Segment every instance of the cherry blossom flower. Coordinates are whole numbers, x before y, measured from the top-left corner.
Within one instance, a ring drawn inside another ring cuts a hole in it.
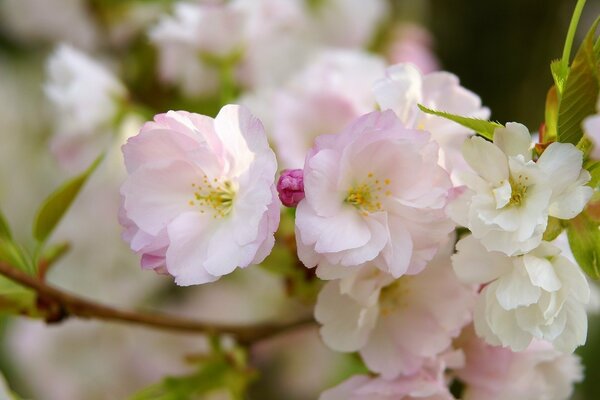
[[[305,199],[298,204],[296,215],[296,235],[299,257],[308,268],[323,262],[350,266],[370,262],[395,277],[418,273],[435,254],[453,228],[444,211],[451,183],[446,172],[437,165],[438,146],[424,132],[405,128],[392,111],[370,113],[353,122],[346,130],[334,135],[324,135],[317,138],[315,146],[307,156],[304,171]]]
[[[327,283],[319,294],[314,316],[322,324],[321,335],[326,344],[334,350],[346,352],[359,351],[368,368],[390,380],[400,374],[412,374],[419,370],[427,360],[438,355],[450,345],[453,337],[458,336],[462,327],[470,321],[476,294],[475,288],[459,283],[450,266],[450,246],[446,246],[445,251],[437,256],[421,273],[413,276],[404,276],[396,280],[371,265],[350,268],[346,267],[320,265],[317,272],[320,277],[326,279],[336,279]]]
[[[469,117],[487,119],[490,113],[486,107],[482,107],[480,97],[461,86],[457,77],[447,72],[435,72],[424,75],[413,64],[398,64],[388,68],[385,77],[376,82],[373,89],[378,103],[382,110],[392,109],[407,127],[424,130],[430,132],[433,138],[440,146],[440,163],[452,176],[453,181],[458,182],[457,171],[468,169],[462,157],[460,150],[465,139],[474,132],[451,121],[421,112],[417,105],[422,104],[427,107]]]
[[[272,133],[278,156],[285,168],[302,168],[307,151],[312,147],[317,136],[341,131],[356,118],[375,109],[375,98],[372,91],[372,85],[385,72],[383,59],[359,51],[343,50],[330,51],[322,53],[283,88],[274,94],[272,111],[273,115]]]
[[[527,253],[539,245],[547,225],[548,215],[563,219],[571,219],[581,211],[591,196],[594,189],[585,185],[590,179],[590,175],[582,166],[582,153],[574,145],[563,143],[554,143],[548,146],[536,163],[532,161],[530,135],[526,127],[517,123],[508,123],[505,128],[496,128],[493,144],[477,136],[466,141],[463,150],[464,157],[476,173],[463,172],[461,176],[468,189],[449,206],[449,214],[456,222],[468,228],[477,239],[490,251],[500,251],[508,255]]]
[[[289,76],[289,71],[294,70],[309,51],[313,46],[304,46],[306,29],[305,18],[300,0],[236,0],[229,2],[211,2],[207,3],[175,2],[173,16],[166,16],[148,32],[152,41],[159,49],[160,74],[163,81],[177,85],[187,97],[215,95],[220,87],[220,74],[225,63],[231,72],[233,83],[245,87],[258,87],[276,83]],[[283,59],[280,54],[288,54]]]
[[[439,70],[439,62],[432,50],[433,44],[433,39],[431,34],[423,27],[415,24],[407,23],[403,23],[393,29],[392,34],[393,40],[389,45],[387,51],[387,57],[392,64],[406,63],[410,63],[414,65],[424,74],[428,74],[433,72]]]
[[[210,65],[203,61],[202,56],[218,58],[224,58],[230,56],[235,52],[241,50],[243,44],[244,16],[238,8],[228,4],[199,4],[179,2],[174,5],[174,16],[164,16],[156,26],[151,29],[149,34],[151,39],[159,48],[159,64],[161,76],[164,81],[178,84],[187,96],[212,94],[218,87],[218,70],[216,66]]]
[[[340,47],[353,48],[367,47],[375,34],[378,27],[388,10],[388,6],[384,0],[373,0],[366,2],[359,0],[324,0],[316,2],[313,10],[314,28],[321,41],[324,41],[333,46]],[[347,28],[352,26],[352,30]]]
[[[524,400],[564,400],[569,399],[573,391],[573,383],[582,381],[583,375],[583,370],[579,357],[573,354],[566,354],[555,351],[549,343],[541,341],[534,341],[522,352],[513,352],[508,348],[490,346],[476,336],[472,326],[466,328],[462,335],[455,343],[464,353],[466,360],[464,367],[454,371],[465,385],[465,391],[461,397],[465,400],[511,400],[515,399]]]
[[[471,235],[457,242],[458,253],[453,256],[453,267],[459,278],[466,283],[477,284],[487,284],[480,293],[475,310],[474,321],[477,334],[485,339],[489,344],[507,346],[514,351],[524,350],[536,338],[550,341],[559,351],[570,352],[585,342],[587,333],[587,318],[584,305],[589,301],[590,291],[587,281],[578,267],[560,254],[560,249],[547,242],[542,242],[539,247],[524,255],[510,257],[500,252],[489,252]]]
[[[51,142],[51,148],[63,167],[70,169],[86,164],[97,156],[98,150],[107,143],[110,137],[102,134],[111,132],[120,106],[126,95],[126,89],[116,77],[106,67],[84,53],[66,44],[60,44],[46,62],[47,80],[43,90],[54,107],[54,128],[55,134]]]
[[[324,400],[441,400],[453,400],[454,398],[449,391],[444,373],[445,368],[462,366],[464,358],[460,352],[448,352],[437,358],[430,360],[420,369],[416,372],[391,379],[380,377],[372,377],[365,375],[355,375],[339,385],[322,393],[319,399]]]
[[[129,175],[121,189],[123,200],[122,220],[126,230],[125,236],[134,251],[142,254],[142,266],[170,273],[180,286],[210,282],[238,268],[261,262],[270,251],[274,243],[273,234],[279,224],[279,204],[274,186],[274,176],[277,167],[274,155],[268,145],[262,125],[245,109],[238,106],[224,106],[215,119],[181,111],[157,115],[153,121],[144,125],[139,135],[130,139],[123,148],[126,165]]]

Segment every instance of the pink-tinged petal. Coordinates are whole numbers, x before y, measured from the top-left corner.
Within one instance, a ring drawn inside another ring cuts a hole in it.
[[[169,222],[183,212],[190,211],[192,207],[189,202],[194,199],[194,191],[192,185],[200,180],[202,175],[190,164],[184,161],[176,161],[165,164],[156,164],[146,165],[135,170],[125,182],[121,189],[121,193],[124,197],[124,207],[128,217],[139,227],[150,234],[155,235],[165,228]]]
[[[417,68],[411,64],[399,64],[389,67],[386,71],[386,77],[376,82],[373,87],[373,91],[379,105],[382,110],[393,110],[399,118],[405,125],[409,126],[413,124],[417,113],[416,105],[422,100],[422,78],[421,74]]]
[[[301,201],[297,208],[296,215],[296,223],[301,233],[304,243],[310,243],[314,244],[316,253],[331,253],[356,248],[367,244],[371,238],[371,233],[366,218],[360,215],[356,210],[349,206],[343,207],[338,214],[330,218],[319,217],[310,207],[307,201]]]
[[[307,160],[304,173],[304,190],[306,199],[310,203],[312,208],[321,216],[325,217],[333,215],[339,211],[343,202],[343,195],[338,194],[339,160],[339,153],[333,150],[324,149],[318,152],[314,156]]]
[[[322,337],[325,343],[331,348],[337,351],[346,352],[356,351],[364,346],[374,326],[379,312],[377,306],[365,308],[350,297],[341,293],[340,285],[338,281],[331,281],[326,284],[319,294],[315,311],[315,319],[323,325],[320,331]]]
[[[274,244],[273,234],[279,224],[279,205],[274,188],[274,176],[278,166],[273,153],[269,148],[262,125],[244,109],[236,106],[225,106],[215,121],[208,117],[181,111],[161,114],[142,128],[142,132],[124,147],[124,154],[130,166],[130,175],[121,189],[123,204],[120,220],[126,229],[124,236],[134,250],[141,254],[143,266],[170,273],[181,286],[211,282],[237,268],[260,262],[267,256]],[[160,265],[162,256],[165,265]]]
[[[177,284],[183,286],[206,283],[216,281],[221,275],[216,276],[207,272],[203,265],[203,261],[206,257],[208,252],[208,243],[202,240],[206,235],[206,218],[199,213],[195,212],[188,212],[180,215],[173,221],[169,225],[168,230],[169,238],[171,243],[166,253],[167,269],[170,274],[174,276]]]
[[[259,229],[259,233],[256,240],[257,242],[262,243],[258,249],[254,258],[250,264],[259,264],[270,254],[275,243],[275,239],[274,235],[280,223],[280,210],[281,206],[275,195],[275,191],[273,188],[273,196],[272,201],[269,205],[261,223]]]

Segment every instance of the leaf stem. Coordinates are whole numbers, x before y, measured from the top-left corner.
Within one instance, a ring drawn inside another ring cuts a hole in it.
[[[563,70],[566,71],[569,65],[570,57],[572,46],[577,28],[586,0],[578,0],[574,10],[568,30],[563,51],[561,62]]]
[[[165,314],[141,312],[122,310],[91,301],[67,292],[48,284],[41,280],[27,274],[7,263],[0,261],[0,274],[24,286],[34,290],[39,297],[42,303],[50,303],[59,309],[59,317],[54,316],[49,321],[59,321],[70,316],[75,316],[83,318],[93,318],[108,321],[125,322],[157,329],[169,330],[175,332],[215,335],[222,334],[232,335],[241,344],[248,345],[312,322],[312,318],[293,322],[286,325],[274,324],[240,325],[214,324]]]

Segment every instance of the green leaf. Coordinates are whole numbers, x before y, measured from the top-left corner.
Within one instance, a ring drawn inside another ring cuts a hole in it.
[[[33,232],[34,238],[40,242],[44,242],[52,232],[72,203],[85,183],[101,162],[105,155],[101,155],[81,174],[69,180],[48,196],[39,209],[34,223]]]
[[[419,109],[425,113],[442,117],[455,122],[474,131],[478,134],[492,141],[495,129],[503,127],[500,123],[474,118],[465,117],[440,111],[430,109],[420,104],[418,104]]]
[[[35,274],[36,268],[28,254],[19,246],[11,240],[0,238],[0,260],[31,275]]]
[[[584,210],[580,215],[569,221],[567,232],[569,243],[574,256],[578,264],[587,275],[593,279],[600,279],[600,223],[596,220],[592,219],[588,213]]]
[[[256,377],[256,372],[231,362],[227,357],[217,356],[209,356],[195,373],[189,375],[177,377],[167,377],[161,382],[146,388],[130,397],[130,400],[195,400],[215,392],[228,392],[232,399],[244,399],[247,387]]]
[[[594,23],[577,52],[569,71],[559,105],[557,125],[557,137],[558,141],[576,145],[583,135],[581,124],[586,117],[596,112],[596,105],[598,94],[600,90],[600,72],[598,66],[598,57],[594,50],[594,37],[600,16]]]
[[[4,215],[0,209],[0,238],[8,239],[12,239],[12,235],[10,230],[9,225]]]

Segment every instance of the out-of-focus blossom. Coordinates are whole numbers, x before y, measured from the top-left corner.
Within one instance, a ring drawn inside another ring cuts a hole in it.
[[[230,57],[235,53],[241,51],[243,42],[244,22],[244,15],[237,8],[230,4],[206,4],[179,2],[174,5],[174,16],[164,16],[154,28],[149,32],[151,40],[159,47],[159,64],[161,76],[165,81],[178,84],[184,93],[188,95],[205,95],[215,92],[219,84],[219,66],[208,63],[207,58],[216,59]]]
[[[593,143],[593,147],[590,156],[595,159],[600,159],[600,96],[599,98],[596,107],[598,113],[595,115],[587,117],[583,122],[583,127],[586,134],[591,139]]]
[[[358,48],[368,46],[375,35],[388,10],[388,3],[383,0],[371,0],[367,2],[360,0],[316,0],[311,10],[314,28],[320,40],[333,46]]]
[[[41,41],[48,42],[65,42],[89,50],[97,46],[101,42],[98,27],[90,13],[85,0],[5,0],[0,3],[0,20],[3,28],[10,32],[15,39],[25,42]]]
[[[392,64],[405,63],[410,63],[416,66],[420,70],[422,74],[429,74],[439,69],[439,63],[435,55],[432,50],[432,44],[433,40],[430,33],[424,28],[418,25],[412,24],[403,24],[396,27],[392,32],[393,39],[386,51],[388,58]]]
[[[142,255],[142,266],[171,274],[180,286],[210,282],[238,268],[261,262],[270,251],[274,243],[273,234],[279,224],[279,203],[274,185],[274,177],[277,167],[274,155],[268,145],[262,125],[244,108],[230,105],[223,108],[215,119],[181,111],[157,115],[154,121],[145,124],[139,135],[130,139],[123,149],[129,176],[121,188],[123,199],[122,221],[126,230],[124,236],[134,250]]]
[[[290,69],[295,69],[304,53],[305,16],[300,2],[296,0],[283,1],[279,0],[238,0],[230,2],[202,3],[179,2],[174,5],[174,16],[165,16],[150,32],[150,38],[159,48],[161,78],[167,82],[177,84],[186,96],[208,96],[216,94],[222,83],[224,68],[229,69],[228,78],[233,81],[226,83],[246,87],[258,87],[281,81]],[[281,58],[280,54],[286,54],[286,58]]]
[[[462,354],[455,352],[448,352],[435,359],[431,359],[420,369],[410,374],[399,376],[392,379],[386,379],[382,377],[373,377],[365,375],[356,375],[337,386],[322,393],[319,400],[453,400],[454,398],[449,391],[444,374],[445,367],[461,367],[464,361]]]
[[[100,135],[112,129],[119,110],[119,103],[124,101],[126,94],[126,89],[116,77],[106,67],[82,52],[66,44],[60,44],[47,62],[47,81],[44,87],[44,92],[54,107],[55,135],[51,144],[53,151],[63,165],[77,164],[81,154],[86,151],[86,145],[92,143],[105,143],[107,138]],[[87,146],[95,148],[91,151],[96,155],[101,151],[95,146]]]
[[[338,351],[359,351],[369,369],[389,379],[400,375],[413,374],[421,368],[427,360],[437,356],[451,344],[452,338],[458,336],[463,326],[471,321],[471,315],[476,295],[475,289],[459,282],[451,269],[450,252],[453,246],[449,245],[422,272],[414,276],[404,276],[396,280],[371,265],[359,267],[319,266],[318,275],[325,279],[338,278],[326,284],[319,295],[314,316],[322,324],[321,335],[328,346]]]
[[[316,144],[307,157],[304,170],[305,199],[298,204],[296,215],[296,235],[299,257],[308,268],[323,262],[348,266],[370,262],[397,278],[406,273],[417,274],[435,254],[453,228],[444,211],[451,183],[446,172],[437,165],[438,147],[425,132],[405,128],[392,111],[370,113],[353,122],[346,130],[334,135],[322,135],[316,139]]]
[[[426,107],[464,116],[476,118],[489,118],[489,111],[486,107],[482,107],[480,97],[462,87],[458,79],[455,75],[445,72],[436,72],[424,75],[414,66],[410,64],[398,64],[388,68],[386,76],[377,82],[374,87],[375,97],[382,110],[392,109],[407,127],[428,131],[440,146],[440,154],[439,163],[451,174],[453,181],[457,182],[457,172],[468,168],[465,164],[460,149],[465,139],[473,133],[467,128],[463,127],[452,121],[427,114],[419,110],[417,104],[422,104]]]
[[[490,346],[476,336],[472,327],[468,327],[455,343],[465,354],[465,367],[456,370],[456,374],[465,384],[465,391],[461,397],[465,400],[518,400],[564,400],[569,399],[573,391],[573,383],[582,381],[583,375],[583,370],[579,357],[573,354],[566,354],[555,351],[549,343],[541,341],[534,341],[524,350],[520,352],[513,352],[508,348]]]
[[[534,338],[546,340],[553,343],[554,347],[561,351],[572,352],[576,347],[585,343],[587,332],[587,318],[584,305],[589,301],[590,292],[588,284],[579,267],[560,254],[560,249],[545,241],[537,248],[522,256],[509,257],[500,252],[489,252],[472,236],[468,236],[457,243],[458,254],[453,256],[453,267],[459,278],[466,283],[477,284],[487,284],[481,292],[475,309],[474,320],[477,334],[485,339],[489,344],[507,346],[516,351],[521,351],[528,347]]]
[[[385,66],[383,60],[378,57],[358,51],[344,50],[330,50],[322,53],[301,72],[290,81],[287,86],[274,95],[272,113],[272,131],[277,153],[284,167],[289,168],[302,168],[307,153],[317,136],[341,131],[353,120],[375,109],[375,100],[372,90],[373,83],[383,75]]]
[[[303,171],[300,169],[295,169],[293,170],[283,170],[279,178],[277,185],[277,190],[282,204],[288,207],[295,207],[304,197]]]
[[[493,144],[477,136],[466,141],[463,147],[463,156],[475,172],[464,171],[461,176],[468,189],[449,205],[449,215],[458,223],[468,228],[477,239],[490,251],[500,251],[508,255],[522,254],[539,246],[546,228],[549,215],[563,219],[573,218],[581,211],[593,193],[593,189],[585,185],[590,179],[590,175],[582,166],[583,155],[574,145],[562,143],[553,143],[546,149],[537,162],[533,162],[531,152],[532,145],[530,135],[526,127],[517,123],[508,123],[505,128],[496,128]]]
[[[238,77],[243,87],[255,90],[277,87],[289,79],[292,74],[301,69],[319,47],[323,46],[322,42],[316,41],[311,32],[304,0],[234,0],[234,2],[246,15],[245,47],[238,73]]]

